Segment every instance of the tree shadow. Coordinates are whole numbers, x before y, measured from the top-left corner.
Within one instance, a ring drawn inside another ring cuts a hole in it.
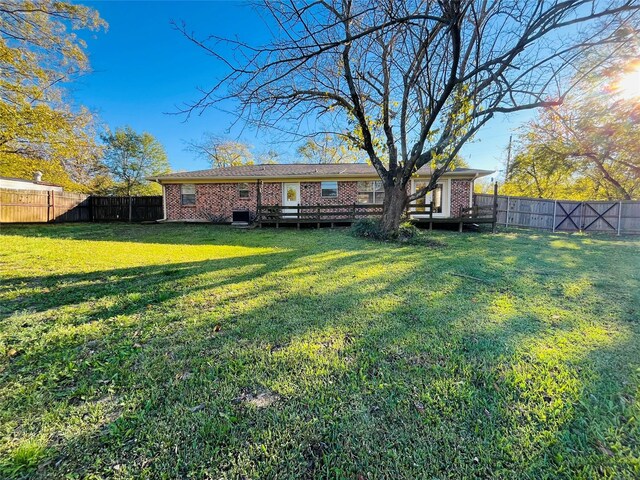
[[[235,475],[300,478],[376,476],[413,478],[455,475],[461,477],[545,477],[566,471],[568,476],[586,465],[570,456],[595,455],[587,464],[614,475],[628,470],[597,443],[598,434],[616,424],[617,411],[599,412],[610,399],[637,389],[637,330],[625,313],[639,306],[637,297],[627,296],[617,308],[593,301],[592,267],[601,261],[600,253],[560,259],[548,241],[531,240],[537,248],[518,247],[517,239],[494,242],[476,237],[481,246],[473,252],[464,238],[441,250],[370,244],[349,239],[346,247],[334,242],[277,253],[109,271],[115,289],[131,299],[119,304],[100,303],[114,295],[102,273],[22,279],[32,288],[60,286],[48,295],[38,292],[31,303],[15,299],[12,308],[33,309],[35,316],[96,299],[83,316],[99,328],[84,330],[77,318],[54,338],[26,350],[6,364],[1,378],[16,385],[12,395],[0,402],[2,411],[15,411],[28,395],[33,413],[43,419],[64,415],[84,419],[76,429],[64,429],[47,439],[48,457],[32,475],[43,478],[61,477],[64,473],[108,474],[117,463],[121,477]],[[273,406],[255,408],[245,400],[264,392],[276,395]],[[588,328],[605,328],[598,318],[607,318],[613,338]],[[588,317],[583,321],[571,311],[586,301]],[[559,345],[578,354],[558,359]]]

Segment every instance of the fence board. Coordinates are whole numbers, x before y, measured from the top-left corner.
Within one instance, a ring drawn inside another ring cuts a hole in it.
[[[131,212],[132,216],[131,220],[135,222],[159,220],[163,215],[163,209],[162,196],[140,196],[136,197],[118,196],[92,196],[92,209],[94,221],[128,221],[129,217],[129,202],[131,202]]]
[[[50,192],[44,191],[16,190],[0,189],[0,221],[5,222],[19,222],[23,223],[42,222],[48,221],[49,207],[47,199]]]
[[[117,197],[99,196],[91,196],[77,193],[4,189],[0,189],[0,223],[35,223],[58,222],[116,221],[127,221],[129,217],[129,200],[131,203],[132,221],[153,221],[163,217],[163,209],[162,196]]]
[[[640,201],[578,201],[539,199],[524,197],[498,196],[498,204],[497,223],[501,225],[563,231],[582,231],[605,232],[625,234],[640,234]],[[487,194],[474,194],[474,201],[476,205],[487,206],[492,204],[494,196]]]

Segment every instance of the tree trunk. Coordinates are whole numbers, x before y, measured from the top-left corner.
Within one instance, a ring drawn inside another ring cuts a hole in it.
[[[392,188],[385,188],[385,196],[383,204],[383,213],[381,223],[382,230],[387,235],[391,236],[397,233],[402,216],[407,203],[407,192],[405,186],[394,185]]]

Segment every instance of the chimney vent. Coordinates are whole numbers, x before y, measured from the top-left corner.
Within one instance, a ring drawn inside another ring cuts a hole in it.
[[[42,172],[38,171],[36,171],[33,176],[34,182],[39,183],[42,181]]]

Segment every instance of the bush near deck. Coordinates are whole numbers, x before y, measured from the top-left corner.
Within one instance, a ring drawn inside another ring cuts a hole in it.
[[[494,235],[434,233],[430,244],[402,245],[356,239],[346,231],[269,229],[242,231],[204,225],[45,225],[4,227],[0,231],[0,477],[9,478],[625,478],[640,477],[640,325],[640,243],[639,239],[521,232]]]

